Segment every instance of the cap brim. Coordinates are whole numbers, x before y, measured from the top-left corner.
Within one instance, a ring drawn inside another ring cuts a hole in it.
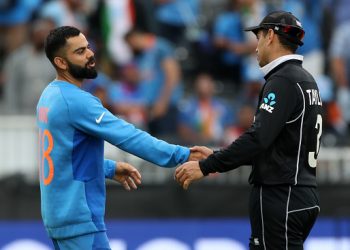
[[[260,26],[250,26],[252,27],[248,27],[243,30],[246,31],[251,31],[255,33],[259,30],[263,28]]]

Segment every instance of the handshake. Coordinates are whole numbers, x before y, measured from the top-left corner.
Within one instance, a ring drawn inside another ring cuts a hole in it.
[[[195,146],[190,149],[190,155],[187,162],[178,167],[175,172],[175,179],[186,191],[192,182],[203,178],[204,176],[200,168],[199,163],[200,160],[205,159],[210,155],[213,154],[213,150],[204,146]],[[129,164],[124,162],[118,162],[115,175],[113,179],[121,183],[126,190],[137,189],[137,185],[141,185],[141,175],[137,169]]]

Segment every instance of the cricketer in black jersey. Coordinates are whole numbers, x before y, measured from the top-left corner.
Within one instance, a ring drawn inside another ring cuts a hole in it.
[[[277,59],[274,63],[279,63],[265,75],[266,82],[261,91],[254,122],[250,129],[241,136],[228,147],[211,155],[207,159],[200,162],[200,166],[204,175],[211,173],[228,171],[243,165],[253,165],[250,180],[250,184],[265,185],[274,185],[285,184],[309,186],[316,186],[316,160],[320,145],[319,141],[322,133],[322,104],[317,85],[311,75],[302,68],[302,56],[296,55],[286,55]]]
[[[297,47],[303,45],[304,31],[299,20],[289,12],[279,11],[268,14],[258,26],[247,28],[246,31],[253,31],[257,37],[258,41],[256,50],[258,62],[264,73],[266,81],[260,93],[254,121],[251,127],[228,147],[215,152],[202,146],[203,151],[209,157],[198,162],[188,162],[179,167],[176,171],[176,180],[186,189],[194,181],[202,178],[210,173],[225,172],[244,165],[253,165],[249,181],[253,185],[250,197],[249,210],[251,226],[250,249],[287,250],[303,250],[303,244],[315,222],[320,210],[318,196],[316,188],[316,172],[317,160],[322,132],[322,103],[317,85],[314,79],[302,66],[303,57],[295,54]]]

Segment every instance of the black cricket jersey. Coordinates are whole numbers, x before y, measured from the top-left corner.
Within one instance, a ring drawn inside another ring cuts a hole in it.
[[[216,172],[225,172],[243,165],[253,165],[249,181],[253,185],[293,185],[316,186],[316,168],[322,130],[322,103],[317,85],[313,77],[302,66],[302,61],[290,56],[292,59],[282,62],[265,75],[266,82],[260,92],[258,105],[252,126],[228,147],[216,152],[200,162],[200,167],[204,175]]]

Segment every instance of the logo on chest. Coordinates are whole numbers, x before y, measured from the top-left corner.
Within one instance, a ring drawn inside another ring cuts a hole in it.
[[[260,106],[259,108],[263,110],[265,110],[270,113],[272,113],[274,109],[274,107],[273,107],[276,103],[275,99],[276,99],[275,93],[271,92],[267,95],[268,96],[263,98],[263,102]]]

